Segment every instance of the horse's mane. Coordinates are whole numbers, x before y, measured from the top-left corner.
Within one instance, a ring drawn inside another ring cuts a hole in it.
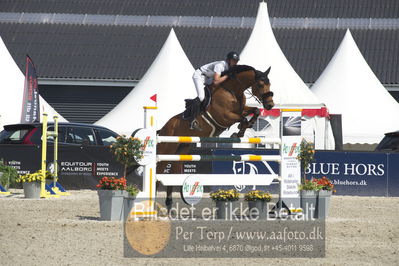
[[[229,69],[222,72],[221,75],[222,76],[229,74],[233,74],[233,75],[246,71],[250,71],[250,70],[254,71],[255,69],[253,67],[246,65],[235,65]]]

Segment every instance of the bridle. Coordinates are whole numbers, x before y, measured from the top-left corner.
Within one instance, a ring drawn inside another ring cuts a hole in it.
[[[262,100],[262,101],[250,91],[248,91],[251,96],[250,98],[254,97],[253,98],[260,104],[263,104],[263,102],[268,102],[265,100],[269,97],[273,97],[274,95],[274,93],[273,92],[269,90],[270,91],[261,94],[260,96]],[[258,92],[261,88],[261,85],[257,84],[259,83],[257,82],[263,79],[259,79],[252,87],[255,87]],[[271,84],[269,83],[265,84],[266,85]]]

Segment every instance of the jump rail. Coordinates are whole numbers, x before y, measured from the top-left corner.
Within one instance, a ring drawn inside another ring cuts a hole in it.
[[[277,155],[225,155],[227,156],[219,155],[176,155],[166,154],[164,155],[157,155],[157,161],[270,161],[281,162],[281,156]]]
[[[281,139],[279,138],[244,138],[246,137],[240,138],[215,137],[200,137],[180,136],[157,136],[157,143],[239,143],[262,144],[281,144]]]

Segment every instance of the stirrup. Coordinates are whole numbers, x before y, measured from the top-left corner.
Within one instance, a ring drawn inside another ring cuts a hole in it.
[[[202,131],[202,128],[199,127],[199,124],[197,120],[195,118],[190,124],[190,128],[191,130],[195,130]]]

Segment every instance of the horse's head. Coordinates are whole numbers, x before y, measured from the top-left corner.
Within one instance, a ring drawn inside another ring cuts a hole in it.
[[[222,72],[222,76],[227,75],[230,77],[226,82],[232,82],[228,88],[233,91],[236,89],[241,93],[248,88],[251,87],[253,95],[262,102],[264,108],[268,110],[274,107],[273,96],[273,92],[270,91],[270,82],[268,76],[270,71],[270,67],[264,72],[259,71],[250,66],[246,65],[235,65],[230,69],[226,71]],[[227,88],[227,84],[225,87]]]
[[[260,72],[262,71],[255,70],[255,84],[253,84],[251,88],[252,92],[252,94],[256,96],[262,103],[264,108],[267,110],[271,110],[274,106],[273,97],[273,93],[270,89],[270,85],[271,85],[268,77],[271,67],[270,67],[264,72]]]

